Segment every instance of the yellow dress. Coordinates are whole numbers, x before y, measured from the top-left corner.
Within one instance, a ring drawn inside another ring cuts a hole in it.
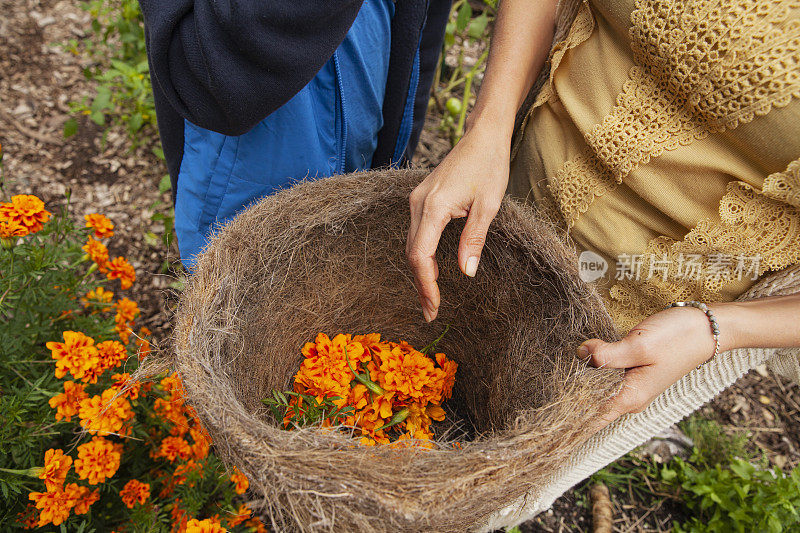
[[[514,141],[509,193],[533,201],[556,222],[566,227],[579,252],[592,251],[604,259],[609,269],[597,284],[617,325],[624,331],[674,300],[724,301],[734,299],[764,274],[800,262],[800,0],[594,0],[581,2],[567,34],[551,51],[549,77],[525,116]]]

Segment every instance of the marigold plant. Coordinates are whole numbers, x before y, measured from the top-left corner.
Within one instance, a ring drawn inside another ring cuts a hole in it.
[[[34,195],[17,195],[0,204],[0,341],[3,348],[0,366],[0,489],[3,499],[0,532],[35,529],[50,531],[182,532],[195,528],[200,531],[266,531],[240,500],[245,479],[235,481],[213,452],[213,442],[183,398],[183,388],[177,374],[164,374],[157,383],[131,382],[131,376],[150,351],[150,331],[140,325],[140,309],[130,290],[137,276],[132,264],[122,256],[109,260],[106,240],[114,236],[113,221],[96,212],[82,218],[69,215],[69,198],[54,201],[52,208]]]

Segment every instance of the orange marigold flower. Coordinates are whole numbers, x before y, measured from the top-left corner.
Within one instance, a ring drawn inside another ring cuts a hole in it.
[[[450,360],[442,353],[437,353],[435,356],[436,361],[443,370],[445,374],[443,384],[442,395],[443,399],[451,399],[453,387],[455,382],[455,374],[459,365],[454,361]]]
[[[235,492],[238,494],[244,494],[249,487],[249,481],[245,475],[240,472],[238,468],[234,467],[234,473],[229,477],[235,486]]]
[[[92,504],[96,502],[100,498],[99,489],[92,490],[87,487],[81,486],[75,483],[71,483],[65,487],[65,491],[68,493],[75,503],[73,509],[76,515],[79,515],[87,513]]]
[[[117,471],[120,465],[121,453],[119,448],[110,441],[101,437],[96,436],[89,442],[78,446],[78,459],[75,460],[75,470],[81,479],[87,479],[89,484],[94,485],[103,482],[114,475]]]
[[[137,354],[140,362],[145,358],[150,355],[151,351],[151,344],[149,340],[144,337],[151,336],[152,332],[148,328],[144,326],[140,328],[139,336],[135,342],[138,347],[138,352]]]
[[[173,474],[173,479],[176,484],[183,484],[186,480],[186,476],[194,472],[198,472],[202,470],[202,465],[193,459],[189,459],[186,463],[177,466]],[[194,486],[193,482],[188,486]]]
[[[138,381],[130,381],[130,373],[116,373],[111,376],[115,381],[112,387],[118,390],[122,390],[126,387],[129,387],[123,393],[123,395],[132,400],[138,399],[142,386],[142,382]]]
[[[161,380],[160,384],[163,390],[170,395],[171,398],[176,399],[180,399],[182,402],[183,392],[183,387],[182,382],[179,376],[176,372],[173,372]]]
[[[120,279],[122,289],[124,290],[131,287],[136,278],[135,270],[125,258],[121,257],[117,257],[108,264],[107,267],[108,268],[107,277],[109,280]]]
[[[17,237],[23,237],[29,234],[28,229],[15,220],[8,220],[4,221],[0,221],[0,238],[5,239],[9,239]]]
[[[395,392],[389,392],[376,398],[365,407],[348,417],[345,421],[345,425],[352,426],[358,426],[367,440],[361,439],[365,444],[384,443],[388,443],[389,439],[386,435],[384,430],[379,429],[391,419],[393,406],[392,401]]]
[[[73,461],[70,456],[64,454],[62,449],[51,449],[46,451],[44,459],[44,466],[41,470],[38,477],[43,480],[48,491],[62,487],[69,469]]]
[[[179,506],[182,503],[180,499],[176,499],[170,512],[170,515],[172,519],[172,532],[185,533],[188,518],[186,511]]]
[[[422,399],[425,395],[423,388],[440,381],[444,374],[443,370],[435,368],[433,361],[420,352],[406,348],[406,344],[398,344],[393,347],[389,356],[384,359],[380,367],[384,374],[381,384],[386,390],[396,391],[403,398]]]
[[[159,456],[164,457],[172,462],[177,458],[186,459],[191,455],[191,448],[186,440],[180,437],[170,436],[163,439],[160,445],[159,452]]]
[[[100,342],[97,346],[98,353],[101,359],[102,366],[104,370],[107,369],[115,368],[127,359],[128,354],[124,345],[117,341],[111,340]]]
[[[128,322],[132,322],[140,312],[137,303],[126,297],[117,301],[114,305],[116,312],[116,319]]]
[[[89,291],[81,299],[82,304],[87,307],[94,304],[100,304],[103,306],[103,310],[110,310],[110,306],[106,307],[105,304],[109,304],[113,298],[113,292],[107,290],[102,287],[97,287],[97,288]]]
[[[247,505],[243,503],[239,507],[235,513],[227,519],[229,527],[234,527],[242,523],[250,518],[252,514],[251,509]]]
[[[359,383],[352,388],[347,404],[353,406],[356,410],[360,410],[367,406],[370,402],[370,393],[366,386]]]
[[[97,264],[100,271],[102,272],[106,272],[108,268],[109,253],[107,247],[101,242],[89,237],[86,244],[81,248],[89,257],[93,261]]]
[[[182,401],[178,399],[171,399],[157,398],[154,403],[154,410],[161,418],[169,422],[173,425],[171,432],[174,435],[182,436],[187,432],[189,424],[185,414],[186,410]]]
[[[440,414],[442,420],[444,413],[441,408],[428,410],[424,407],[416,403],[409,405],[409,414],[405,421],[405,427],[409,433],[408,437],[413,438],[426,440],[432,438],[433,434],[430,430],[431,418],[430,414],[433,413],[438,418]]]
[[[71,381],[64,381],[64,392],[50,398],[49,405],[56,410],[55,419],[58,421],[63,419],[68,422],[71,421],[72,416],[77,415],[80,407],[80,402],[89,396],[85,391],[85,386]]]
[[[132,331],[126,322],[115,317],[115,330],[119,337],[122,343],[126,345],[129,343]]]
[[[195,427],[201,429],[210,441],[210,436],[206,433],[204,428],[200,420],[196,411],[192,406],[184,404],[186,413],[191,422]]]
[[[40,512],[38,524],[41,527],[51,523],[55,526],[61,525],[69,516],[70,511],[74,505],[75,501],[70,494],[64,491],[60,486],[54,490],[45,492],[30,492],[29,499],[33,501]]]
[[[222,527],[219,521],[214,519],[206,519],[202,520],[192,519],[187,522],[186,529],[186,533],[223,533],[228,532],[226,528]]]
[[[326,397],[337,397],[342,398],[334,403],[343,406],[350,391],[350,383],[354,376],[350,366],[359,371],[361,363],[371,360],[371,356],[361,343],[353,341],[350,335],[337,335],[331,340],[324,332],[317,335],[315,343],[308,343],[301,349],[305,358],[295,378],[295,385],[306,394],[312,394],[320,400]]]
[[[193,444],[191,446],[191,452],[194,458],[200,460],[205,458],[209,452],[211,440],[207,433],[201,429],[190,428],[189,432],[193,440]]]
[[[113,229],[115,225],[105,215],[94,213],[85,215],[86,227],[94,229],[94,234],[95,238],[99,239],[108,237],[112,237],[114,233]]]
[[[127,399],[122,396],[115,397],[118,390],[112,387],[103,391],[102,395],[96,395],[81,401],[78,415],[81,420],[80,424],[90,432],[105,436],[105,435],[123,433],[122,429],[126,422],[134,417],[134,413]]]
[[[64,342],[49,342],[45,345],[50,349],[52,358],[56,360],[55,376],[62,379],[69,370],[75,379],[80,379],[85,382],[92,379],[92,370],[101,362],[93,339],[80,332],[66,331],[63,334]]]
[[[139,481],[135,479],[130,479],[119,493],[123,502],[127,507],[132,509],[136,503],[143,504],[150,496],[150,485]]]
[[[13,221],[27,229],[29,233],[34,233],[40,231],[45,223],[50,219],[51,213],[44,209],[44,203],[37,197],[33,195],[14,195],[12,199],[11,203],[5,203],[0,210],[0,220],[5,221]]]
[[[258,518],[254,518],[247,521],[246,525],[252,529],[255,529],[255,533],[268,533],[265,525]]]
[[[138,360],[141,362],[145,358],[150,355],[151,351],[152,351],[150,342],[146,339],[140,337],[135,339],[135,343],[138,347],[137,354]]]
[[[380,333],[374,333],[370,334],[353,336],[353,341],[360,343],[373,359],[377,358],[379,363],[384,355],[388,353],[391,349],[389,343],[385,341],[380,341]]]

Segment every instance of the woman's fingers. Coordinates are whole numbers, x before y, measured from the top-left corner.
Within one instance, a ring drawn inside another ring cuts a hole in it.
[[[408,241],[407,250],[407,256],[412,268],[425,319],[429,322],[435,318],[440,304],[440,296],[436,280],[438,276],[438,266],[436,262],[435,253],[443,230],[451,217],[447,210],[436,206],[427,205],[423,207],[414,236]]]
[[[499,210],[499,201],[496,205],[475,201],[470,209],[468,217],[460,238],[458,258],[460,268],[465,275],[472,277],[476,275],[479,262],[490,224]]]
[[[590,339],[582,343],[578,348],[577,356],[582,359],[590,358],[590,365],[598,367],[621,369],[637,367],[650,364],[644,344],[636,340],[636,331],[620,341],[611,344],[600,339]]]
[[[624,380],[619,393],[609,400],[603,411],[597,419],[593,428],[595,432],[604,428],[625,414],[641,412],[651,403],[653,396],[649,382],[652,378],[650,367],[636,367],[626,371]]]

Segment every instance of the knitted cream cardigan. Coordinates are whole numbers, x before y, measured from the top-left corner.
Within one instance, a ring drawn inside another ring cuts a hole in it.
[[[474,530],[485,532],[516,525],[532,518],[550,507],[555,500],[571,487],[684,418],[712,399],[750,370],[765,362],[773,371],[800,382],[800,349],[760,349],[737,349],[722,353],[712,361],[687,375],[664,392],[643,412],[625,416],[603,430],[578,449],[544,487],[521,498],[516,502],[495,513]],[[774,295],[786,295],[800,292],[800,264],[761,280],[738,300],[745,300]]]

